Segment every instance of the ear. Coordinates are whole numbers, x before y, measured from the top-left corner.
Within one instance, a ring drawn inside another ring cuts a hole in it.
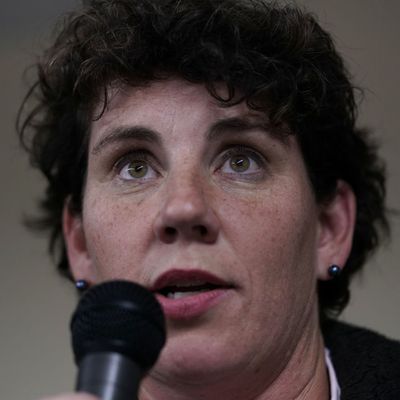
[[[64,239],[71,272],[75,280],[83,279],[91,283],[95,282],[95,277],[93,265],[86,244],[86,242],[82,219],[81,215],[72,212],[69,199],[67,199],[64,205],[62,222]]]
[[[330,265],[335,264],[343,268],[349,256],[352,245],[356,214],[356,200],[352,189],[345,181],[338,181],[336,192],[334,198],[327,204],[322,204],[320,208],[318,237],[317,272],[318,279],[323,280],[329,280],[328,269]]]

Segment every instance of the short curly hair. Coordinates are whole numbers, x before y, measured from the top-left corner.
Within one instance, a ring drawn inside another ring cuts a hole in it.
[[[111,84],[139,86],[176,75],[190,82],[204,84],[211,95],[225,108],[243,101],[251,108],[264,112],[275,127],[285,126],[298,138],[317,202],[328,202],[335,194],[338,180],[344,180],[353,188],[357,201],[356,223],[352,250],[340,279],[317,283],[321,317],[339,313],[348,302],[350,277],[362,267],[367,257],[389,231],[385,208],[385,183],[384,166],[366,132],[355,126],[357,110],[354,87],[341,57],[336,50],[331,36],[320,27],[313,15],[296,6],[263,0],[91,0],[84,3],[81,9],[64,17],[54,42],[37,64],[38,78],[29,91],[20,110],[17,127],[23,146],[30,152],[31,160],[46,176],[48,184],[41,206],[42,213],[35,226],[50,231],[50,250],[56,257],[59,270],[71,278],[62,232],[61,217],[65,201],[69,198],[72,212],[81,213],[87,159],[88,135],[90,124],[99,115],[94,115],[94,107],[102,98],[107,104],[107,90]],[[224,99],[217,93],[216,84],[222,82],[227,86],[228,96]]]

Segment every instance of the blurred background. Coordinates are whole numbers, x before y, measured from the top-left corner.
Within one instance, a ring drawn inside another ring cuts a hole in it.
[[[77,0],[3,0],[0,15],[0,43],[1,67],[0,114],[1,134],[0,138],[1,222],[0,261],[1,265],[0,294],[0,398],[11,400],[33,400],[45,395],[71,390],[74,384],[75,372],[69,341],[69,319],[76,303],[75,291],[69,283],[58,276],[48,255],[46,238],[27,231],[22,224],[23,216],[34,213],[39,196],[44,186],[40,176],[30,166],[26,156],[19,148],[14,126],[17,111],[28,86],[29,79],[24,78],[24,72],[29,65],[33,64],[51,36],[52,27],[59,14],[77,5]],[[348,1],[302,0],[302,4],[315,13],[323,26],[331,32],[355,79],[356,84],[366,89],[360,116],[360,124],[368,126],[375,130],[383,155],[387,162],[388,180],[388,207],[400,209],[400,137],[399,133],[400,51],[399,47],[400,31],[400,3],[396,0],[352,0]],[[400,270],[398,261],[400,257],[400,220],[392,217],[393,240],[370,261],[364,274],[353,283],[353,295],[350,306],[341,318],[376,330],[400,340]]]

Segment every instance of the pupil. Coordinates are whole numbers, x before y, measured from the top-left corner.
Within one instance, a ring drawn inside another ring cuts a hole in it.
[[[147,170],[147,166],[142,163],[138,162],[134,163],[133,162],[131,166],[129,169],[129,173],[132,177],[139,178],[144,177],[146,174]]]
[[[242,172],[248,169],[250,164],[248,157],[240,155],[240,156],[233,157],[231,161],[231,166],[233,170],[237,171]]]

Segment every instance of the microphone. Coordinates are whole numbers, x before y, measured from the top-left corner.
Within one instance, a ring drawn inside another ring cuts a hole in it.
[[[160,305],[151,292],[139,285],[128,281],[111,281],[94,286],[83,295],[71,320],[72,345],[75,361],[79,369],[76,386],[76,391],[83,391],[97,396],[103,400],[131,400],[136,399],[140,382],[144,375],[155,363],[166,340],[164,316]]]

